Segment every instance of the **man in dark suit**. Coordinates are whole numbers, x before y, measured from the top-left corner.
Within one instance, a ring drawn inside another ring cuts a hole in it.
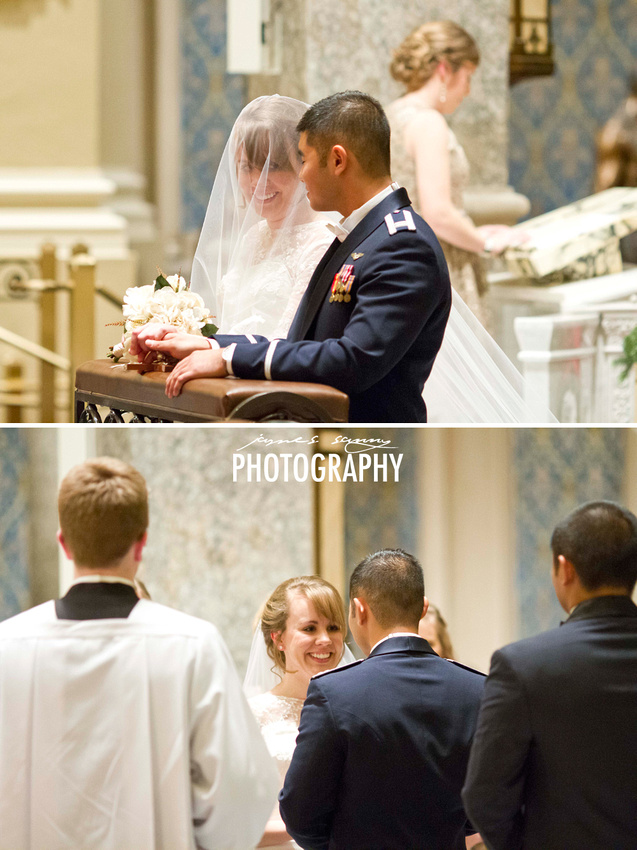
[[[637,629],[637,607],[630,599],[637,577],[637,517],[611,502],[590,502],[578,508],[557,526],[552,537],[553,583],[558,600],[569,615],[561,627],[503,648],[493,656],[463,795],[467,811],[489,848],[496,850],[633,850],[637,845]]]
[[[379,102],[361,92],[344,92],[330,96],[311,107],[298,125],[302,163],[300,176],[306,186],[311,206],[316,210],[338,210],[344,217],[337,229],[337,236],[314,272],[285,341],[218,335],[211,341],[174,332],[166,326],[149,326],[134,334],[131,352],[143,355],[149,350],[168,352],[182,360],[168,378],[166,390],[171,398],[179,393],[184,382],[196,377],[222,377],[228,374],[244,378],[319,382],[329,384],[350,395],[350,422],[426,422],[426,408],[421,394],[443,339],[452,299],[447,267],[439,243],[428,225],[412,210],[407,192],[390,181],[390,129]]]
[[[368,557],[357,566],[350,580],[350,629],[367,659],[312,678],[301,717],[296,749],[280,797],[280,811],[289,833],[303,848],[339,850],[458,850],[465,847],[465,834],[475,832],[467,822],[460,795],[484,681],[483,675],[439,657],[417,633],[419,620],[427,608],[422,571],[416,559],[401,550],[383,550]]]

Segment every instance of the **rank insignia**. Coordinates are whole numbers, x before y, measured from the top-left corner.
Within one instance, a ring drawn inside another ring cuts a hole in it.
[[[348,302],[351,300],[350,290],[355,278],[353,265],[350,264],[342,266],[333,279],[329,301]]]
[[[416,226],[414,222],[412,214],[409,209],[395,210],[394,213],[390,213],[385,216],[385,222],[390,235],[394,235],[400,229],[406,229],[412,231],[416,231]],[[404,214],[402,220],[398,219],[394,219],[394,215],[398,215],[401,211]]]

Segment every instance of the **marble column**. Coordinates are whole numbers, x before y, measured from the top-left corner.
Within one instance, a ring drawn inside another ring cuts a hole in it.
[[[452,117],[450,122],[464,146],[471,165],[472,184],[466,200],[469,211],[478,220],[514,220],[526,211],[524,199],[507,186],[508,54],[509,0],[485,0],[478,4],[471,0],[400,0],[390,3],[385,0],[354,0],[345,4],[340,0],[282,0],[280,13],[283,29],[281,75],[252,77],[249,86],[251,96],[274,91],[311,102],[342,89],[358,89],[368,92],[385,104],[402,94],[401,86],[390,77],[389,68],[392,51],[413,28],[430,20],[451,19],[463,26],[475,37],[481,52],[481,64],[474,78],[471,95]]]
[[[154,600],[213,622],[220,629],[241,671],[245,668],[252,636],[251,627],[258,609],[278,583],[292,576],[313,573],[314,526],[311,482],[232,482],[232,453],[260,436],[254,429],[164,428],[129,428],[97,430],[96,453],[116,456],[133,464],[147,479],[150,498],[149,540],[140,574]],[[274,439],[297,437],[300,430],[279,429],[266,435]],[[267,448],[252,447],[250,451],[267,453]],[[302,453],[303,445],[293,450]]]

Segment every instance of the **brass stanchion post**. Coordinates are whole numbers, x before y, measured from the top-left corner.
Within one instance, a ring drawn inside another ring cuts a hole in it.
[[[56,295],[54,290],[43,290],[40,295],[40,344],[51,351],[56,351]],[[40,366],[40,422],[55,422],[55,387],[56,369],[52,364],[41,361]],[[40,268],[40,275],[43,280],[56,280],[56,253],[55,246],[48,243],[42,246],[39,262]]]
[[[70,295],[70,320],[69,324],[70,342],[70,360],[71,366],[69,378],[70,386],[70,421],[73,421],[75,406],[74,402],[75,380],[75,374],[78,366],[87,361],[94,359],[95,333],[95,260],[86,254],[78,254],[71,258],[69,265],[72,288]]]
[[[22,378],[22,364],[18,361],[12,361],[4,364],[4,376],[7,387],[7,394],[9,395],[14,393],[19,396],[23,395],[24,389]],[[6,422],[12,424],[18,424],[23,422],[22,409],[21,405],[9,403],[7,407]]]

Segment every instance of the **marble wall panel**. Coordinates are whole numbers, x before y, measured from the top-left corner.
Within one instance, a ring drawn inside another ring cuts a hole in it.
[[[181,57],[182,92],[181,113],[182,151],[182,227],[185,232],[199,231],[203,222],[215,173],[231,129],[236,118],[246,102],[246,80],[243,75],[226,74],[226,0],[182,0]]]
[[[629,76],[634,73],[637,54],[637,3],[629,0],[552,0],[552,8],[556,71],[553,76],[520,82],[511,88],[509,164],[511,185],[531,200],[531,217],[587,196],[593,191],[596,135],[627,95]]]
[[[259,436],[253,429],[215,428],[150,428],[99,429],[96,452],[123,458],[134,465],[145,476],[149,487],[151,521],[141,575],[154,600],[215,623],[223,634],[241,671],[245,668],[251,640],[251,625],[257,610],[277,584],[291,576],[313,573],[313,519],[311,482],[244,483],[232,481],[232,452]],[[276,430],[278,440],[298,435],[300,431]],[[265,454],[266,448],[255,448]]]
[[[359,89],[370,93],[386,104],[402,94],[402,88],[390,77],[389,68],[392,51],[413,28],[429,20],[451,19],[463,26],[477,39],[482,55],[481,65],[474,78],[473,93],[450,120],[464,145],[472,168],[472,183],[482,185],[507,185],[506,147],[507,143],[508,43],[508,0],[484,0],[479,5],[471,0],[400,0],[391,4],[381,0],[354,0],[345,4],[340,0],[306,0],[305,37],[295,28],[293,39],[284,44],[284,72],[279,83],[280,93],[301,97],[310,103],[342,89]],[[292,14],[298,0],[284,0],[284,15]],[[305,91],[301,90],[298,81],[305,78]]]
[[[29,452],[25,432],[19,429],[3,428],[0,432],[0,620],[18,613],[30,604],[28,565],[29,561],[28,506],[29,480]]]
[[[401,548],[419,557],[417,549],[418,526],[420,511],[417,488],[418,447],[416,430],[383,428],[382,438],[389,440],[395,454],[403,453],[404,457],[400,469],[400,480],[384,482],[365,481],[360,483],[345,482],[345,561],[347,582],[355,566],[367,555],[382,548]],[[370,436],[365,430],[353,429],[348,435],[361,437]]]
[[[552,562],[550,539],[555,524],[581,503],[591,500],[604,499],[621,502],[626,458],[626,432],[620,429],[520,429],[514,433],[512,462],[515,479],[516,569],[516,587],[520,637],[525,637],[558,625],[565,615],[555,598],[550,573]]]

